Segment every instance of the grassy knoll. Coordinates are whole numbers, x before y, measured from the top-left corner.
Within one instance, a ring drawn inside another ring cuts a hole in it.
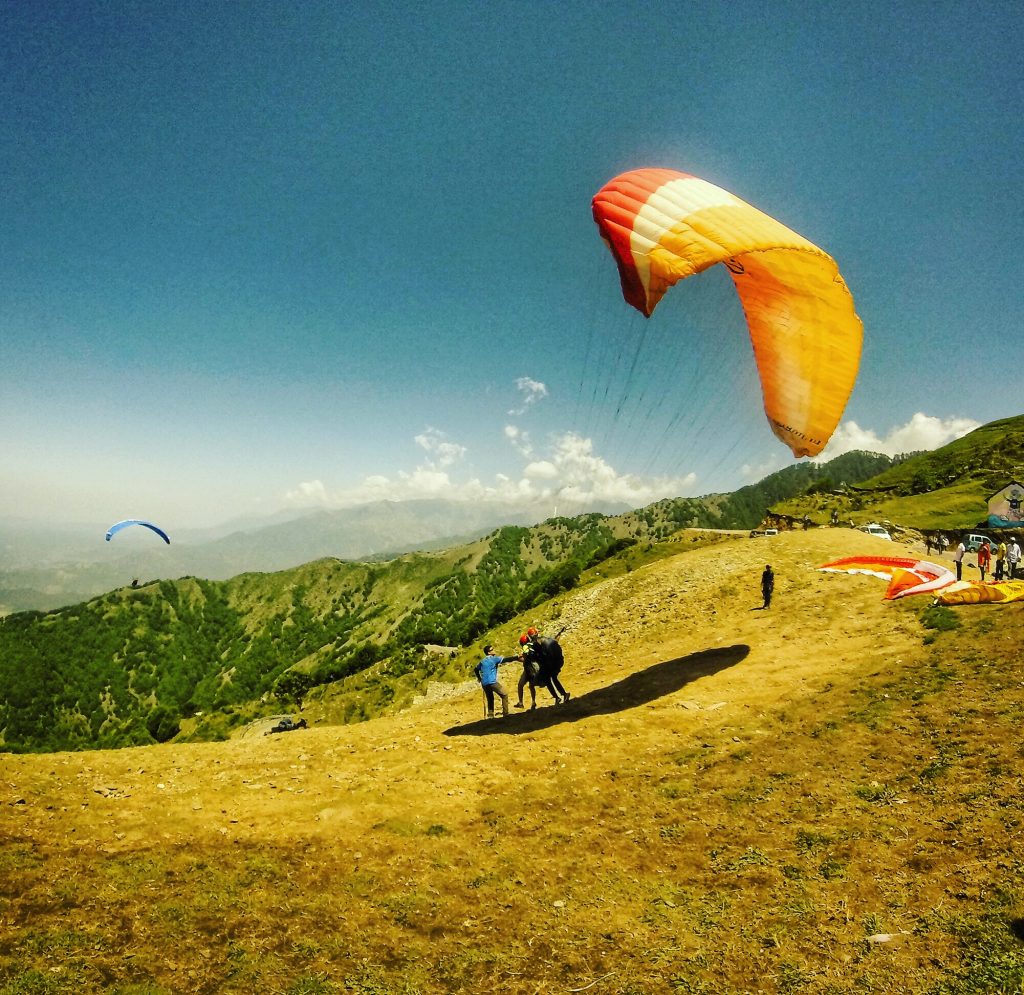
[[[929,610],[925,599],[883,604],[878,580],[815,573],[814,565],[837,556],[899,547],[843,529],[725,541],[648,564],[562,599],[556,609],[569,662],[562,677],[574,700],[482,722],[479,692],[472,684],[402,713],[347,727],[319,726],[286,735],[86,753],[6,757],[0,781],[0,993],[348,993],[398,995],[458,992],[547,993],[909,993],[959,995],[1019,992],[1024,984],[1024,864],[1020,729],[1024,713],[1022,606]],[[757,577],[766,560],[777,570],[776,600],[769,612],[757,611]]]
[[[886,521],[917,530],[969,529],[984,521],[988,514],[987,501],[994,492],[1020,475],[1024,459],[1024,414],[987,424],[940,448],[901,460],[843,495],[816,492],[788,498],[772,505],[773,512],[799,518],[807,513],[816,524],[827,524],[834,509],[842,522],[852,521],[859,525],[873,520]]]
[[[782,502],[772,507],[773,512],[800,518],[806,513],[814,524],[828,526],[834,509],[842,523],[853,521],[857,526],[872,522],[891,522],[907,528],[925,531],[968,529],[985,520],[988,513],[987,498],[989,494],[984,481],[972,478],[926,493],[905,495],[883,492],[873,495],[842,496],[838,495],[807,495]]]

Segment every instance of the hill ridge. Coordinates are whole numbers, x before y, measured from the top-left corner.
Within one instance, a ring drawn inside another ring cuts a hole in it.
[[[850,530],[813,530],[699,548],[562,595],[551,617],[581,620],[566,640],[569,704],[482,722],[473,690],[355,725],[321,725],[278,736],[7,758],[0,793],[0,854],[7,884],[2,894],[7,939],[0,949],[0,982],[56,993],[118,990],[323,993],[534,993],[588,988],[616,995],[677,991],[740,994],[755,984],[766,993],[973,991],[972,977],[1010,991],[1024,979],[1024,957],[1008,925],[1024,913],[1016,746],[1022,606],[960,612],[964,633],[923,629],[921,603],[883,602],[875,579],[817,573],[819,561],[894,545]],[[760,612],[757,579],[766,559],[779,577],[772,610]]]

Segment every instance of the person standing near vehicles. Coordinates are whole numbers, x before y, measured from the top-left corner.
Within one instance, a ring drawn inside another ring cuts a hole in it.
[[[763,598],[763,603],[762,610],[767,610],[770,606],[774,588],[774,574],[770,565],[766,565],[761,577],[761,587]]]
[[[987,540],[982,543],[977,552],[977,565],[979,569],[981,582],[985,582],[986,573],[989,568],[991,560],[991,551]]]
[[[501,700],[503,717],[508,715],[508,696],[498,679],[498,667],[507,662],[522,659],[518,657],[505,657],[493,654],[493,647],[489,644],[484,647],[484,657],[474,669],[475,674],[482,687],[486,700],[486,718],[494,718],[494,697],[496,693]]]
[[[966,547],[964,541],[961,539],[953,555],[953,557],[956,567],[956,577],[958,581],[962,579],[962,573],[963,559],[966,553]]]
[[[1000,538],[996,547],[995,554],[994,580],[998,582],[1004,579],[1005,562],[1007,554],[1007,546],[1004,540]]]
[[[1006,561],[1007,565],[1007,580],[1013,580],[1016,578],[1017,569],[1021,559],[1021,548],[1016,537],[1012,537],[1009,545],[1007,549]]]

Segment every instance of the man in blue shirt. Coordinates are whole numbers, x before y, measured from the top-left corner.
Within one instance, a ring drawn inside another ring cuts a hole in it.
[[[484,647],[485,656],[475,668],[474,672],[482,687],[486,698],[487,712],[488,719],[494,717],[494,695],[496,694],[501,698],[503,716],[508,716],[508,696],[498,680],[498,667],[503,663],[520,660],[520,657],[505,657],[493,654],[493,647],[489,644]]]

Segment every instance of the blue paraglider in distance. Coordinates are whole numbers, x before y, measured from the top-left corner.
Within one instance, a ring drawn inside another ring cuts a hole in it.
[[[163,539],[165,543],[170,544],[170,540],[166,533],[159,527],[151,522],[134,519],[130,519],[114,524],[105,534],[106,541],[110,541],[113,535],[125,528],[129,526],[137,525],[144,526],[152,530]]]

